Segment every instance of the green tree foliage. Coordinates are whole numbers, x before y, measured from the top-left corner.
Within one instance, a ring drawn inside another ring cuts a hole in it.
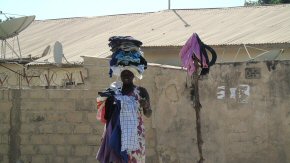
[[[254,1],[250,0],[248,1],[246,0],[244,4],[244,6],[252,6],[257,5],[272,4],[283,4],[290,3],[290,0],[262,0]]]
[[[244,6],[254,6],[259,5],[258,1],[254,1],[248,0],[250,1],[245,1]]]
[[[261,4],[275,4],[286,3],[290,3],[290,0],[258,0],[258,3]]]

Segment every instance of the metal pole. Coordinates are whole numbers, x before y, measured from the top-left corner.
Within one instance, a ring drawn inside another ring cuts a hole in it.
[[[1,58],[4,59],[6,58],[5,54],[6,56],[6,40],[2,40],[1,43]]]
[[[20,61],[22,61],[22,57],[21,50],[19,42],[18,34],[17,36],[17,40],[19,51],[20,57]]]
[[[170,1],[172,0],[168,0],[168,10],[170,10]]]
[[[16,54],[19,59],[20,57],[11,45],[5,40],[5,46],[8,46],[13,53],[11,54],[15,53],[13,54]],[[6,49],[5,48],[5,50],[6,50]]]

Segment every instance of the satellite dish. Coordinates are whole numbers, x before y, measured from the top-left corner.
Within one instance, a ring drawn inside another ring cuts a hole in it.
[[[62,63],[62,58],[64,57],[62,45],[59,41],[56,41],[54,45],[54,52],[53,50],[54,54],[54,57],[55,63],[60,64]]]
[[[259,54],[259,55],[252,59],[250,60],[253,61],[271,61],[275,60],[283,53],[283,49],[274,49],[276,50],[272,50]]]
[[[0,14],[4,14],[7,19],[6,21],[0,22],[0,31],[1,49],[1,58],[6,59],[6,47],[8,47],[11,51],[12,53],[10,57],[9,55],[9,58],[13,58],[14,56],[12,55],[16,55],[21,61],[22,57],[19,40],[18,37],[19,33],[25,29],[34,21],[35,17],[36,16],[27,16],[16,18],[8,18],[4,13],[0,12]],[[10,43],[6,40],[13,37],[17,37],[18,52],[16,51],[16,47],[13,46],[15,45],[10,45]]]
[[[50,49],[50,45],[48,45],[43,52],[41,57],[43,57],[47,55],[49,53]]]
[[[22,17],[10,19],[2,22],[0,22],[0,40],[5,40],[12,37],[16,36],[22,31],[25,29],[34,21],[35,17],[36,16],[24,16],[26,17]]]

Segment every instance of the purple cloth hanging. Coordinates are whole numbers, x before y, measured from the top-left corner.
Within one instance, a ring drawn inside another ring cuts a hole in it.
[[[197,34],[195,33],[193,33],[191,37],[190,37],[182,48],[179,55],[180,55],[181,59],[182,67],[186,68],[189,75],[192,75],[196,70],[196,68],[194,64],[193,55],[198,59],[201,63],[202,68],[208,68],[208,65],[205,58],[207,58],[207,56],[202,56],[205,55],[201,53],[201,42]]]

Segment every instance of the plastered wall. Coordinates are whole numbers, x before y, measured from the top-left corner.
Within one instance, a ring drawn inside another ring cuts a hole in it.
[[[199,80],[199,84],[200,100],[202,105],[201,116],[201,128],[203,140],[203,154],[206,162],[219,162],[224,163],[241,162],[250,162],[254,163],[261,162],[290,162],[290,93],[290,61],[270,61],[268,62],[255,62],[235,63],[217,64],[211,68],[209,75],[204,77]],[[152,107],[154,111],[152,117],[146,121],[147,134],[147,160],[150,162],[197,162],[198,158],[195,117],[191,93],[191,80],[184,70],[179,68],[159,65],[151,65],[145,73],[142,81],[136,80],[136,84],[140,85],[148,89],[151,99]],[[109,79],[107,75],[108,69],[107,65],[109,61],[100,59],[86,58],[88,64],[89,76],[96,76],[94,79],[90,78],[90,84],[95,88],[100,88],[117,79]],[[97,67],[101,67],[105,72],[97,72]],[[104,80],[96,80],[100,78]]]

